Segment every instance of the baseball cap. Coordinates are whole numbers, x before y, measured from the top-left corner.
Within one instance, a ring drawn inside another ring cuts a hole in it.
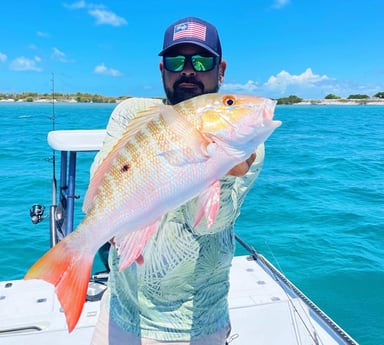
[[[163,56],[170,48],[182,43],[191,43],[202,47],[217,56],[221,57],[222,55],[221,45],[217,30],[213,25],[197,17],[187,17],[182,19],[181,19],[169,26],[165,32],[164,37],[163,48],[159,55]]]

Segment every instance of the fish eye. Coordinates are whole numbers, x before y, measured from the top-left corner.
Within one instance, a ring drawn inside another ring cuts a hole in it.
[[[227,106],[231,106],[235,104],[236,100],[234,96],[227,96],[223,98],[223,104]]]

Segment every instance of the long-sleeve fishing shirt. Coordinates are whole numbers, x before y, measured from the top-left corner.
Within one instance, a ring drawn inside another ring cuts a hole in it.
[[[197,227],[193,227],[197,206],[197,198],[192,200],[163,216],[159,229],[149,241],[143,252],[144,263],[140,265],[136,263],[119,273],[119,258],[115,248],[111,249],[109,259],[110,268],[109,287],[107,302],[112,319],[124,330],[140,337],[156,339],[160,341],[187,341],[211,334],[229,326],[229,313],[227,300],[229,288],[229,273],[235,248],[234,237],[234,223],[239,214],[241,205],[245,196],[258,176],[264,159],[264,146],[260,145],[256,152],[257,156],[248,173],[242,177],[225,176],[221,181],[221,195],[219,212],[213,225],[209,229],[203,219]],[[104,146],[95,159],[91,173],[123,133],[132,118],[140,111],[162,102],[158,99],[132,98],[120,103],[113,112],[108,124]]]

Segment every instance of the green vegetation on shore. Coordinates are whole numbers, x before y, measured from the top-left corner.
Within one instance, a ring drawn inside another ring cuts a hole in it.
[[[346,103],[350,101],[355,101],[356,103],[365,104],[371,101],[384,100],[384,92],[377,92],[372,98],[367,95],[361,94],[351,94],[345,99],[339,96],[333,94],[329,94],[323,98],[324,100],[337,101],[341,103]],[[277,99],[277,104],[286,104],[288,105],[300,103],[304,101],[303,99],[294,95]],[[321,100],[310,100],[309,102],[312,104],[316,104],[321,103]]]
[[[11,99],[15,101],[33,102],[41,100],[52,101],[53,99],[57,102],[70,102],[93,103],[115,103],[131,97],[128,96],[111,97],[103,96],[98,94],[82,93],[78,92],[74,94],[66,94],[55,92],[54,95],[46,93],[44,94],[40,94],[32,92],[24,92],[17,94],[6,94],[0,93],[0,100],[6,100]]]
[[[110,97],[97,94],[83,93],[78,92],[73,94],[66,94],[55,92],[54,95],[46,93],[44,94],[40,94],[33,92],[22,92],[24,93],[14,94],[0,93],[0,101],[11,100],[16,102],[21,101],[26,102],[47,101],[52,101],[53,99],[57,102],[68,102],[91,103],[117,103],[133,96],[126,96]],[[384,100],[384,92],[377,92],[372,98],[367,95],[361,94],[351,94],[346,99],[333,94],[329,94],[324,97],[325,100],[343,102],[347,103],[352,100],[358,103],[365,104],[369,102],[380,100]],[[283,104],[290,105],[300,103],[306,101],[295,95],[291,95],[289,96],[276,99],[278,104]],[[321,100],[308,100],[312,104],[316,104],[321,103]]]

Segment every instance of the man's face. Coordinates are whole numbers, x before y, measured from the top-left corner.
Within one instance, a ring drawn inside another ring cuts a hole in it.
[[[199,72],[195,71],[190,61],[187,60],[184,67],[181,71],[175,72],[168,71],[164,66],[162,61],[160,64],[160,69],[162,74],[164,89],[168,100],[170,104],[175,104],[198,95],[217,92],[219,88],[219,81],[220,83],[224,71],[220,71],[220,65],[218,62],[218,58],[216,58],[215,66],[212,70]],[[197,54],[214,56],[205,49],[193,44],[180,44],[167,52],[164,56],[173,56],[182,55],[189,56]]]

